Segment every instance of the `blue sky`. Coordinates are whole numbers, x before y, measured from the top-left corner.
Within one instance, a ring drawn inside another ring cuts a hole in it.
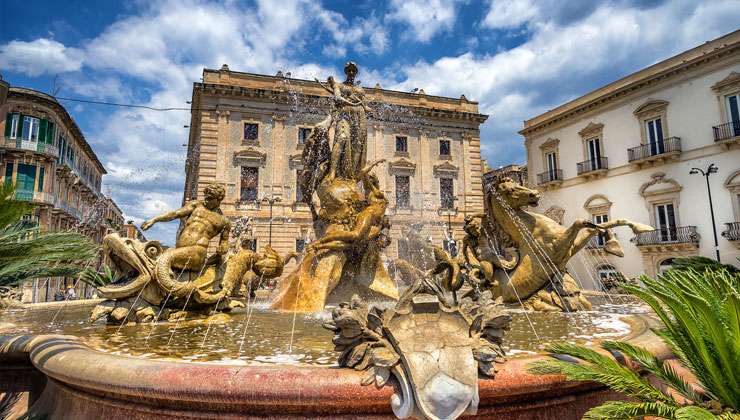
[[[517,134],[523,121],[656,62],[738,29],[739,3],[735,0],[702,1],[688,0],[664,1],[453,0],[319,1],[283,0],[211,2],[191,0],[135,1],[33,1],[7,0],[0,2],[0,71],[9,83],[50,93],[55,75],[60,97],[166,107],[184,107],[204,67],[218,68],[226,62],[232,70],[269,74],[281,70],[308,79],[339,75],[348,58],[359,63],[361,84],[405,91],[420,87],[428,94],[467,98],[480,102],[480,111],[491,116],[481,128],[482,153],[492,166],[526,162],[522,137]],[[180,206],[183,194],[185,149],[189,111],[160,112],[63,102],[108,170],[102,191],[111,194],[128,218],[140,222],[164,210]],[[177,223],[156,225],[146,236],[172,244]]]

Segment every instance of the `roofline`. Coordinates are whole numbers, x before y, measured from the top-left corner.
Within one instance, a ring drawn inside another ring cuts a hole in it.
[[[58,102],[53,96],[47,94],[33,89],[13,86],[9,88],[8,97],[9,100],[12,95],[21,98],[28,96],[43,102],[57,111],[62,116],[73,135],[76,135],[81,142],[83,149],[88,152],[94,162],[98,167],[103,175],[108,173],[87,141],[84,135],[72,116],[68,112],[65,107]]]
[[[664,79],[683,69],[694,67],[713,58],[717,58],[735,52],[740,45],[740,30],[738,30],[698,46],[652,65],[568,102],[556,108],[524,121],[524,129],[517,132],[523,136],[572,116],[601,103],[607,102],[627,94],[642,84],[652,80]]]
[[[235,71],[229,69],[228,71],[233,74],[241,74],[263,78],[267,80],[284,79],[289,79],[293,82],[303,82],[315,85],[317,81],[298,78],[282,76],[273,76],[261,74],[246,72]],[[404,95],[417,96],[420,94],[387,89],[363,86],[363,89],[371,89],[376,91],[387,92]],[[447,97],[445,96],[431,95],[424,93],[425,97],[444,99],[448,100],[459,101],[460,98]],[[223,70],[204,68],[202,73],[209,72],[219,73]],[[478,106],[479,102],[470,100],[466,98],[467,102]]]

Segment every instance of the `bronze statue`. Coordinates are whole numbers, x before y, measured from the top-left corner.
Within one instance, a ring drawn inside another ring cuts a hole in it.
[[[184,228],[176,242],[176,246],[163,251],[162,245],[157,241],[142,242],[112,234],[105,236],[102,247],[121,275],[117,281],[98,289],[98,295],[106,300],[94,308],[90,316],[91,322],[107,314],[109,323],[138,322],[149,322],[165,319],[170,320],[210,314],[215,310],[227,311],[244,304],[231,298],[244,285],[251,294],[266,281],[281,276],[284,264],[280,255],[268,246],[262,255],[247,249],[237,250],[227,258],[229,233],[232,223],[220,212],[219,205],[225,194],[224,187],[212,183],[204,191],[205,197],[204,201],[191,201],[181,209],[164,213],[143,223],[142,229],[147,229],[157,222],[186,218]],[[220,240],[215,254],[207,258],[207,248],[211,239],[218,236]]]
[[[522,302],[524,308],[551,311],[573,311],[581,309],[590,310],[592,305],[581,295],[580,290],[566,268],[567,262],[595,236],[600,233],[607,236],[609,246],[605,246],[605,251],[622,257],[621,247],[609,229],[620,226],[629,226],[635,234],[643,232],[652,231],[651,227],[624,219],[617,219],[597,225],[585,219],[578,219],[569,227],[564,227],[546,216],[524,210],[526,206],[537,206],[540,196],[539,192],[522,186],[507,177],[499,177],[486,190],[485,201],[487,220],[494,233],[504,245],[516,248],[520,257],[514,261],[515,266],[496,257],[486,257],[481,254],[482,260],[488,260],[495,268],[489,287],[495,297],[502,295],[504,302]]]
[[[388,275],[380,259],[380,251],[389,245],[387,231],[391,223],[384,214],[388,202],[380,188],[376,176],[370,172],[379,161],[366,166],[366,112],[370,109],[364,102],[364,90],[354,80],[358,70],[356,63],[348,62],[345,67],[346,81],[338,84],[331,76],[326,84],[316,81],[330,93],[335,105],[330,115],[314,129],[306,142],[302,155],[304,169],[298,178],[305,202],[310,206],[317,240],[308,246],[305,257],[291,274],[281,282],[278,297],[271,303],[271,308],[295,311],[317,311],[323,309],[327,301],[339,301],[349,299],[354,292],[378,299],[398,299],[398,289]],[[318,197],[322,207],[317,212],[313,203],[314,192]],[[330,143],[329,132],[334,127],[334,138]],[[365,198],[358,185],[360,181],[364,185]]]

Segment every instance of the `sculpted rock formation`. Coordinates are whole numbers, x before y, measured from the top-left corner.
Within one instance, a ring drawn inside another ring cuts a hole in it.
[[[230,221],[222,215],[219,206],[225,194],[224,188],[216,183],[205,188],[205,199],[201,201],[191,201],[180,209],[164,213],[141,224],[144,230],[159,222],[185,218],[185,225],[174,247],[164,250],[158,241],[141,242],[114,234],[107,235],[102,242],[104,251],[122,275],[117,281],[98,289],[99,296],[106,299],[94,308],[90,317],[91,322],[107,314],[109,323],[138,322],[149,322],[165,319],[172,320],[187,317],[208,315],[216,310],[227,311],[244,304],[232,298],[244,284],[248,290],[254,290],[264,281],[282,275],[283,261],[279,255],[267,246],[263,255],[243,248],[227,258]],[[214,255],[207,257],[207,246],[211,239],[219,236],[219,245]]]
[[[374,299],[399,299],[398,290],[386,272],[380,258],[380,251],[390,243],[386,233],[391,223],[385,215],[387,200],[378,185],[378,178],[370,171],[380,160],[366,165],[366,112],[370,109],[364,102],[364,90],[355,84],[354,78],[358,71],[357,64],[350,62],[345,66],[346,81],[340,84],[330,77],[326,84],[319,82],[334,98],[335,106],[330,115],[316,126],[307,140],[302,154],[303,170],[299,177],[299,184],[305,201],[311,209],[317,239],[307,248],[305,256],[293,273],[281,282],[279,294],[270,308],[294,311],[318,311],[323,309],[328,300],[336,302],[347,299],[355,293]],[[314,192],[318,197],[322,207],[317,211],[313,199]],[[330,143],[329,132],[334,127],[334,137]],[[359,187],[360,181],[363,185],[364,197]]]

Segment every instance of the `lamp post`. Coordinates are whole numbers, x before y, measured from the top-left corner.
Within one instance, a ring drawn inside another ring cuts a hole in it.
[[[273,198],[264,197],[261,201],[269,203],[270,207],[269,220],[269,244],[271,248],[272,225],[273,219],[273,211],[272,213],[273,204],[277,202],[281,202],[281,198],[279,197],[271,197]]]
[[[720,256],[715,220],[714,216],[712,199],[711,194],[709,179],[710,174],[718,172],[718,168],[712,163],[707,169],[708,170],[704,171],[698,168],[692,168],[689,174],[700,174],[705,177],[706,181],[708,195],[710,208],[711,219],[712,221],[715,249],[717,260],[720,263]]]
[[[458,210],[454,206],[454,202],[458,200],[458,197],[454,196],[450,200],[449,205],[447,208],[447,214],[448,218],[447,229],[447,251],[452,255],[452,242],[451,221],[451,216],[452,212]]]

